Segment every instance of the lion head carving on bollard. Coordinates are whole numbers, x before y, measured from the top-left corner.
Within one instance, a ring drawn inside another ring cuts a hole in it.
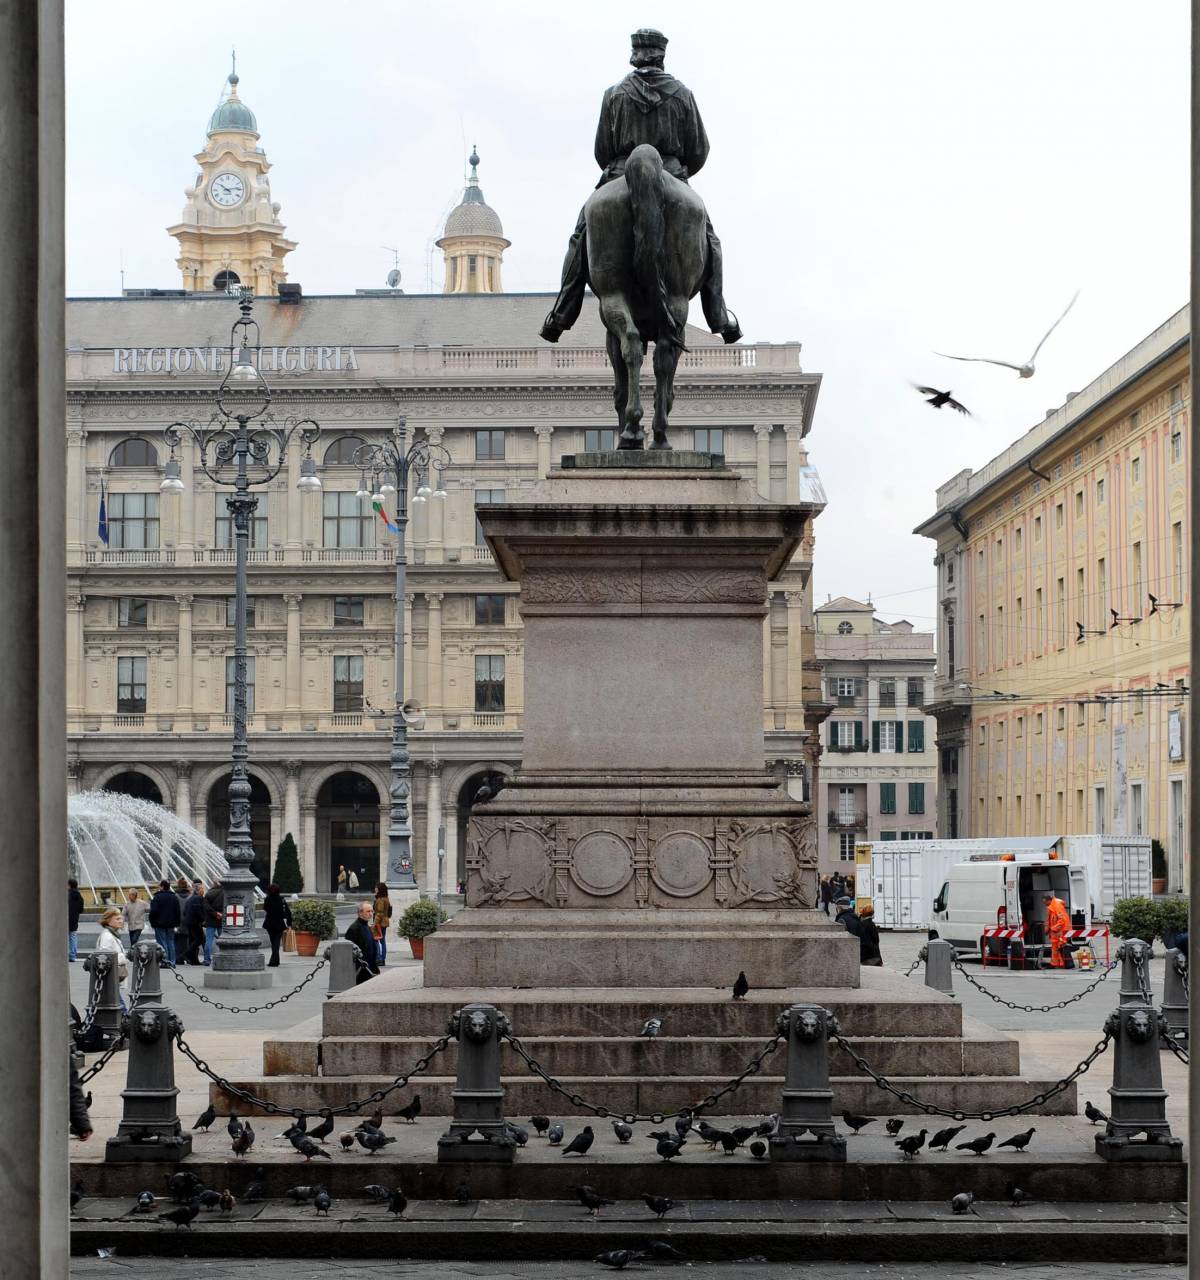
[[[134,1011],[130,1016],[131,1028],[138,1041],[145,1044],[155,1043],[163,1035],[164,1023],[160,1011],[147,1009]]]
[[[493,1021],[491,1016],[488,1012],[478,1009],[466,1010],[463,1021],[462,1030],[467,1039],[475,1043],[483,1043],[490,1039],[493,1029]]]
[[[820,1038],[822,1029],[820,1016],[814,1011],[807,1009],[799,1014],[795,1021],[795,1034],[798,1039],[808,1042],[815,1041]]]
[[[1131,1039],[1139,1043],[1144,1043],[1157,1033],[1155,1021],[1147,1011],[1140,1009],[1127,1016],[1126,1025],[1127,1032]]]

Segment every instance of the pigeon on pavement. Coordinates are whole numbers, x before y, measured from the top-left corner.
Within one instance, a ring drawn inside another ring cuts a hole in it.
[[[650,1210],[660,1219],[669,1211],[676,1206],[677,1202],[668,1197],[644,1193],[642,1199]]]
[[[562,1150],[562,1155],[573,1154],[586,1155],[594,1140],[594,1131],[590,1125],[584,1127],[580,1133],[574,1136]]]
[[[207,1132],[209,1128],[216,1118],[216,1108],[211,1105],[203,1111],[192,1127],[193,1131],[200,1130]]]
[[[215,1190],[209,1189],[202,1189],[196,1196],[202,1209],[210,1210],[215,1209],[219,1206],[221,1197],[220,1193]]]
[[[1099,1122],[1107,1122],[1108,1118],[1106,1114],[1098,1108],[1093,1105],[1090,1100],[1085,1102],[1084,1115],[1093,1125]]]
[[[530,1118],[530,1123],[534,1129],[538,1136],[544,1136],[550,1125],[550,1119],[543,1115],[535,1115]]]
[[[173,1200],[177,1203],[186,1203],[199,1188],[200,1184],[197,1176],[189,1170],[179,1170],[167,1176],[166,1182],[168,1190]]]
[[[285,1194],[296,1204],[304,1203],[312,1199],[319,1187],[304,1184],[290,1187]]]
[[[1023,1204],[1031,1202],[1034,1198],[1010,1181],[1006,1186],[1005,1194],[1010,1203],[1011,1207],[1019,1207]]]
[[[657,1141],[656,1150],[658,1155],[668,1162],[672,1159],[678,1157],[681,1153],[682,1146],[685,1145],[685,1139],[681,1138],[672,1139],[665,1138]]]
[[[995,1138],[995,1133],[990,1133],[982,1137],[973,1139],[967,1142],[956,1144],[956,1150],[968,1150],[981,1157],[991,1146]]]
[[[361,1193],[371,1199],[381,1203],[389,1199],[391,1193],[390,1189],[379,1184],[369,1184],[361,1188]]]
[[[156,1198],[153,1193],[148,1190],[144,1190],[138,1195],[134,1212],[145,1213],[153,1209],[156,1203]]]
[[[469,1183],[464,1179],[456,1186],[455,1196],[456,1202],[461,1206],[467,1206],[471,1201],[471,1189]]]
[[[636,1256],[640,1259],[647,1258],[655,1262],[677,1262],[686,1261],[687,1255],[683,1253],[666,1241],[650,1240],[646,1242],[645,1252]]]
[[[377,1131],[363,1130],[356,1133],[356,1139],[361,1147],[373,1155],[387,1145],[397,1142],[395,1137],[385,1135]]]
[[[327,1217],[331,1204],[331,1198],[329,1192],[323,1188],[314,1196],[314,1203],[317,1217],[323,1212]]]
[[[239,1133],[235,1136],[232,1142],[232,1149],[235,1156],[244,1157],[253,1146],[255,1139],[255,1134],[248,1120],[241,1128]]]
[[[191,1231],[191,1223],[197,1216],[200,1210],[199,1200],[193,1198],[186,1205],[175,1208],[157,1216],[160,1222],[173,1222],[177,1230],[180,1226],[187,1226]]]
[[[509,1122],[506,1126],[506,1133],[514,1142],[519,1147],[523,1147],[527,1144],[529,1137],[528,1131],[523,1127]]]
[[[580,1185],[571,1185],[566,1189],[574,1191],[579,1201],[591,1214],[596,1215],[602,1206],[616,1203],[611,1199],[603,1197],[590,1185],[584,1184]]]
[[[296,1145],[296,1151],[308,1161],[316,1157],[332,1160],[332,1156],[309,1137],[305,1136]]]
[[[746,996],[750,988],[749,984],[744,971],[740,971],[733,985],[732,996],[733,1000],[743,1000]]]
[[[222,1212],[228,1214],[236,1207],[237,1199],[227,1187],[220,1195],[220,1207]]]
[[[927,1131],[923,1129],[919,1133],[908,1136],[895,1142],[896,1146],[901,1150],[904,1158],[913,1159],[924,1144]]]
[[[767,1154],[767,1144],[760,1140],[757,1140],[750,1143],[750,1152],[753,1158],[760,1160],[765,1158]]]
[[[757,1126],[756,1134],[761,1137],[769,1137],[774,1134],[778,1126],[780,1117],[778,1113],[773,1113]]]
[[[627,1124],[620,1120],[614,1119],[612,1122],[614,1133],[619,1143],[623,1145],[629,1142],[633,1135],[633,1129]]]
[[[888,1134],[894,1137],[900,1132],[906,1122],[902,1119],[893,1118],[886,1121],[886,1130]]]
[[[242,1124],[235,1111],[231,1111],[226,1127],[228,1133],[231,1139],[236,1137],[240,1133],[242,1128]]]
[[[344,1132],[339,1135],[339,1141],[343,1150],[347,1152],[351,1150],[355,1142],[355,1135],[350,1132]]]
[[[677,1134],[681,1137],[685,1137],[691,1131],[693,1118],[691,1111],[683,1111],[674,1119],[674,1127]]]
[[[388,1201],[388,1212],[395,1216],[402,1216],[408,1204],[407,1198],[400,1187],[394,1187],[390,1194]]]
[[[550,1146],[556,1146],[561,1143],[564,1135],[564,1127],[561,1123],[551,1124],[547,1132],[547,1138]]]
[[[639,1035],[646,1038],[653,1038],[657,1037],[662,1028],[663,1022],[662,1017],[651,1017],[645,1021]]]
[[[929,1150],[939,1149],[943,1151],[947,1150],[950,1142],[965,1129],[966,1125],[958,1125],[937,1132],[929,1144]]]
[[[1001,1142],[997,1145],[997,1149],[1006,1147],[1010,1147],[1019,1152],[1024,1152],[1036,1130],[1037,1129],[1031,1127],[1030,1129]]]
[[[964,1214],[970,1209],[975,1197],[972,1191],[958,1193],[952,1197],[951,1207],[954,1214]]]
[[[617,1270],[623,1269],[634,1256],[630,1250],[622,1249],[604,1252],[596,1256],[594,1261]]]
[[[421,1113],[421,1099],[419,1094],[415,1094],[411,1102],[397,1111],[397,1115],[403,1118],[408,1123],[416,1123],[416,1117]]]
[[[878,1121],[873,1117],[862,1116],[843,1111],[842,1116],[843,1122],[856,1134],[863,1128]]]
[[[328,1137],[333,1131],[335,1122],[333,1117],[328,1109],[324,1109],[323,1113],[325,1117],[320,1124],[315,1127],[309,1134],[310,1138],[325,1142]]]

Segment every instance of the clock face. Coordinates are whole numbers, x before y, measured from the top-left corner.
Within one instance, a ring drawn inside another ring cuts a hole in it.
[[[233,173],[226,172],[220,174],[213,180],[210,190],[212,200],[219,206],[231,207],[241,202],[245,194],[245,187],[241,178]]]

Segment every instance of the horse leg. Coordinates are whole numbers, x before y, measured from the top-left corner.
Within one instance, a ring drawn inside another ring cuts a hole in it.
[[[601,308],[603,321],[611,334],[615,333],[616,352],[613,356],[614,371],[623,366],[616,374],[618,381],[624,381],[625,400],[622,427],[618,447],[622,449],[639,449],[643,447],[644,435],[640,425],[643,413],[640,394],[640,375],[644,352],[642,339],[628,307],[623,301],[615,303],[605,298]]]
[[[681,349],[676,342],[669,340],[658,340],[655,345],[653,364],[655,375],[655,388],[652,449],[661,450],[671,450],[667,433],[668,416],[673,406],[674,393],[673,386]]]
[[[625,423],[624,417],[628,395],[628,382],[627,371],[621,349],[620,340],[614,331],[606,330],[606,346],[609,360],[613,370],[614,380],[613,400],[617,416],[617,428],[619,432],[623,430]]]

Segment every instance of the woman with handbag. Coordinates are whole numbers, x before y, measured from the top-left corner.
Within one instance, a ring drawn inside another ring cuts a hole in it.
[[[384,965],[386,961],[386,935],[392,916],[392,905],[388,896],[388,888],[385,882],[378,882],[375,889],[374,906],[372,925],[372,934],[378,944],[379,956],[379,965]]]
[[[94,949],[96,953],[108,953],[113,954],[120,982],[124,982],[128,975],[128,967],[127,958],[122,946],[119,935],[124,925],[124,916],[119,908],[107,908],[100,917],[100,930]],[[127,1011],[124,995],[119,992],[122,1012]]]
[[[278,968],[280,962],[280,943],[285,930],[292,927],[292,918],[289,906],[278,885],[272,882],[267,889],[263,909],[263,927],[270,940],[271,946],[271,955],[267,965]]]

